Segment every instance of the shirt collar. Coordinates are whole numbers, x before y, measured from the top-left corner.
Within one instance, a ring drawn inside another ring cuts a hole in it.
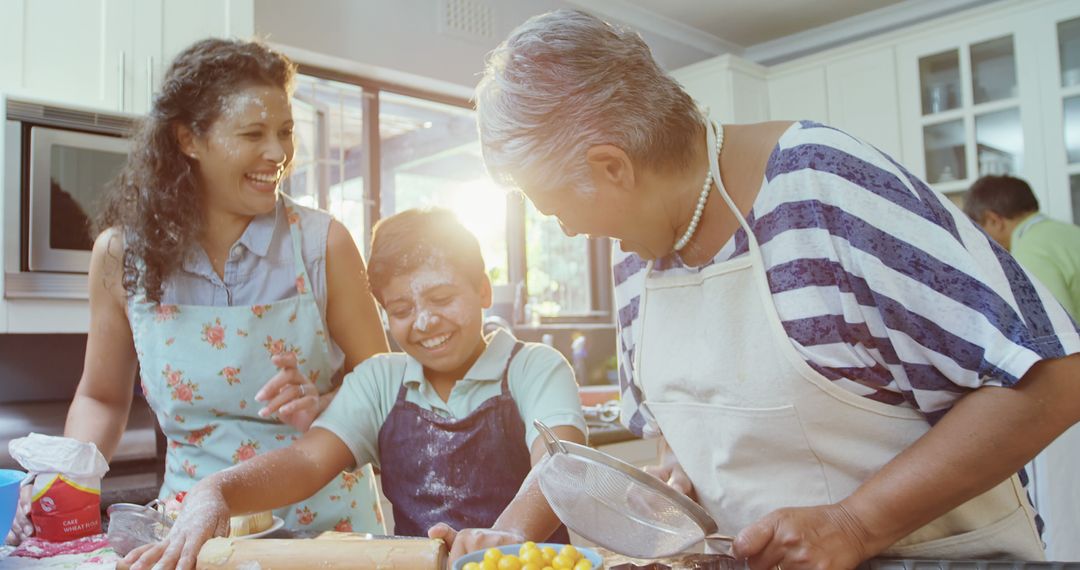
[[[509,331],[499,328],[487,337],[487,346],[481,355],[461,380],[482,381],[500,381],[516,339]],[[418,388],[427,382],[424,377],[422,364],[412,357],[407,355],[406,365],[404,375],[404,382],[407,386]]]
[[[261,258],[266,256],[277,231],[283,224],[284,201],[279,198],[273,211],[255,216],[248,225],[236,243]],[[184,258],[183,268],[187,272],[197,274],[208,274],[213,272],[208,256],[202,247],[194,247],[190,253]]]
[[[1046,218],[1045,216],[1038,212],[1035,212],[1019,223],[1014,229],[1011,238],[1014,241],[1018,240],[1023,234],[1033,226]]]
[[[283,200],[279,199],[274,211],[256,216],[249,224],[237,242],[259,257],[265,257],[277,230],[281,225],[280,221],[284,219],[282,215],[284,208]]]

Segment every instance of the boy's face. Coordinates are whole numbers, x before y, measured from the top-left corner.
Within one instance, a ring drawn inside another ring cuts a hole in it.
[[[391,335],[397,344],[426,368],[439,372],[460,371],[463,375],[483,350],[482,324],[483,309],[491,306],[492,298],[491,286],[485,275],[479,289],[447,263],[424,263],[414,271],[392,278],[382,291]]]

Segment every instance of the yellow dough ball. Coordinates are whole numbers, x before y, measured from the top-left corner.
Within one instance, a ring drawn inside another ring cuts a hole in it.
[[[544,559],[544,555],[538,548],[533,548],[522,552],[520,556],[521,562],[524,564],[533,564],[541,567],[548,561]]]
[[[516,555],[503,555],[498,562],[498,570],[521,570],[521,561]]]
[[[559,554],[552,560],[551,565],[555,570],[569,570],[573,568],[575,561],[561,554]]]

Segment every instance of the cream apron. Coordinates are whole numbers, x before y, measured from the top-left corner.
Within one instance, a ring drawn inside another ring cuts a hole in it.
[[[757,240],[721,183],[715,154],[710,166],[721,195],[747,233],[750,255],[710,266],[692,275],[652,276],[650,263],[641,302],[641,326],[637,330],[635,362],[648,408],[693,484],[700,501],[716,520],[720,533],[732,535],[778,508],[832,504],[843,499],[931,428],[920,412],[868,400],[843,389],[813,370],[793,348],[773,304]],[[1033,511],[1016,475],[899,541],[883,554],[898,557],[1044,559],[1043,547],[1034,523]],[[714,148],[715,132],[708,127],[709,148]]]

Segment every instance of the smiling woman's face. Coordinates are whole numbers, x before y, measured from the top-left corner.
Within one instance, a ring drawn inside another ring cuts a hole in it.
[[[242,215],[255,215],[274,210],[278,185],[294,155],[293,120],[288,94],[280,87],[250,86],[233,93],[223,100],[221,114],[204,135],[192,137],[183,149],[196,159],[206,201],[209,206]]]

